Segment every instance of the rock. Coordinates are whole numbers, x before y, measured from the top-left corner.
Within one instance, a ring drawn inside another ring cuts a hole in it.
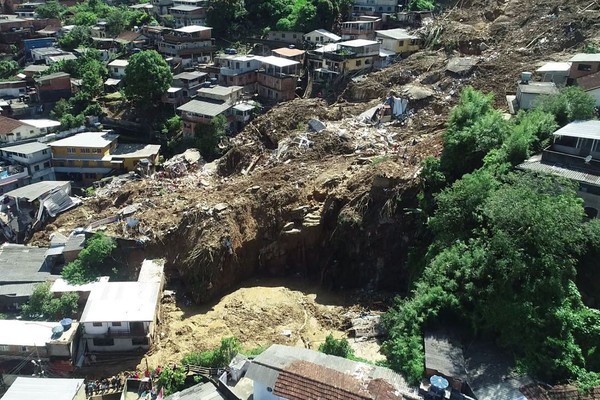
[[[447,62],[446,70],[455,74],[460,75],[466,75],[470,73],[474,67],[479,61],[476,57],[454,57]]]
[[[224,203],[219,203],[214,206],[214,210],[217,212],[221,212],[228,208],[228,204]]]
[[[308,122],[309,127],[314,131],[318,133],[322,131],[326,128],[326,125],[322,122],[316,119],[310,119]]]

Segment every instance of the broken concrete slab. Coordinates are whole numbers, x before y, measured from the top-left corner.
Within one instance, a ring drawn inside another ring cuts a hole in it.
[[[473,69],[475,65],[479,62],[479,59],[475,57],[454,57],[449,60],[447,64],[446,70],[452,73],[459,75],[466,75],[470,73]]]
[[[425,99],[433,96],[434,94],[433,90],[425,86],[416,84],[407,84],[402,89],[402,94],[410,100],[417,101]]]
[[[326,124],[325,124],[319,120],[315,119],[310,119],[308,122],[309,127],[314,131],[318,133],[319,133],[325,129],[326,129]]]

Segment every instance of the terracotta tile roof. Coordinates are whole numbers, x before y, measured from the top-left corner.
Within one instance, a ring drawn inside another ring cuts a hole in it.
[[[274,49],[273,52],[282,56],[287,57],[293,57],[301,55],[305,53],[305,51],[303,50],[291,48],[287,48],[283,47],[283,48]]]
[[[18,128],[25,125],[27,125],[17,120],[11,118],[0,116],[0,133],[9,133]]]
[[[141,40],[145,39],[145,38],[143,34],[130,31],[125,31],[121,33],[115,38],[117,39],[124,42],[132,42],[138,40],[142,39]]]
[[[355,375],[350,375],[306,361],[295,361],[279,374],[273,390],[274,395],[291,400],[365,400],[373,399],[384,400],[401,400],[403,396],[396,394],[393,386],[381,379],[372,380],[365,374],[361,375],[361,371],[357,370]]]

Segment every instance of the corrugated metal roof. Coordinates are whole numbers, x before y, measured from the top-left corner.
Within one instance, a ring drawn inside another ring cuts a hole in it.
[[[578,121],[572,122],[554,132],[553,135],[558,136],[574,137],[600,140],[600,121],[596,120],[590,120],[588,121]]]
[[[212,383],[208,382],[206,383],[201,383],[179,392],[177,392],[166,397],[165,400],[226,400],[227,398],[219,393],[216,387]]]
[[[0,247],[0,282],[13,283],[22,282],[20,283],[43,282],[47,280],[51,277],[49,266],[45,265],[45,257],[46,249],[37,247],[12,244],[5,244]]]
[[[177,110],[187,112],[213,117],[221,114],[227,110],[232,106],[226,102],[221,103],[205,101],[197,100],[193,100],[177,108]]]
[[[569,61],[572,62],[600,62],[600,53],[579,53],[572,57]]]
[[[3,152],[4,151],[15,153],[30,154],[40,151],[44,150],[48,150],[51,148],[46,144],[38,142],[32,142],[30,143],[7,147],[2,148]]]
[[[11,191],[6,193],[5,195],[10,197],[19,198],[23,198],[30,202],[37,199],[42,196],[57,188],[62,188],[67,189],[70,185],[70,181],[42,181],[24,186]]]
[[[466,381],[465,363],[462,348],[450,338],[446,335],[438,334],[427,334],[424,339],[425,361],[425,368],[437,371],[444,376],[460,378]]]
[[[84,379],[50,378],[41,378],[17,377],[1,400],[45,399],[43,400],[73,400],[84,384]]]
[[[159,290],[160,284],[156,283],[134,282],[106,282],[99,284],[91,293],[84,310],[81,318],[81,322],[139,321],[149,322],[154,320],[159,294]]]
[[[399,28],[395,28],[397,29],[379,30],[375,31],[377,35],[397,40],[407,40],[418,39],[419,37],[412,34],[407,31],[407,30]]]
[[[590,184],[596,186],[600,186],[600,176],[591,174],[577,170],[569,169],[556,165],[542,163],[539,159],[531,159],[517,166],[518,169],[553,175]]]

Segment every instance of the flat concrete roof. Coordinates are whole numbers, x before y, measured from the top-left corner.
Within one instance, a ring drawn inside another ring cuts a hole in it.
[[[119,135],[106,132],[83,132],[70,137],[49,143],[50,147],[80,147],[103,148],[109,145],[119,137]]]
[[[84,379],[58,378],[45,378],[23,377],[19,376],[14,382],[2,398],[2,400],[44,399],[45,400],[73,400],[84,384]]]

